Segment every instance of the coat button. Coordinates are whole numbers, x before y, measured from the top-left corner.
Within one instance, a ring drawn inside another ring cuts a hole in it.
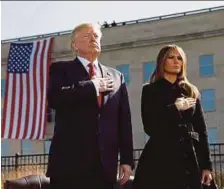
[[[188,175],[192,174],[187,170],[184,172]]]
[[[180,143],[183,143],[184,142],[184,138],[182,136],[180,139]]]

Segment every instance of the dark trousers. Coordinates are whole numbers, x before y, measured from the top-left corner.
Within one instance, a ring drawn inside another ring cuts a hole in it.
[[[102,164],[98,162],[88,170],[85,174],[81,173],[78,176],[76,173],[76,176],[71,174],[69,176],[63,177],[50,177],[50,185],[51,185],[50,189],[114,189],[114,184],[111,182],[107,181],[104,179],[103,170],[101,165]]]
[[[85,173],[81,173],[77,175],[75,172],[68,175],[63,177],[50,177],[50,189],[114,189],[114,187],[115,183],[109,182],[104,179],[103,168],[101,163],[101,159],[99,153],[96,148],[96,153],[90,158],[92,158],[92,162],[94,162]]]
[[[75,179],[57,178],[52,178],[51,176],[50,181],[50,189],[114,189],[114,184],[110,182],[106,181],[102,179],[103,180],[85,179],[86,178],[80,179],[78,180],[74,178]]]

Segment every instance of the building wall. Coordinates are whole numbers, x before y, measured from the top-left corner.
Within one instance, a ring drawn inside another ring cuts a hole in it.
[[[185,16],[147,22],[142,22],[134,24],[103,29],[102,50],[103,51],[99,59],[104,64],[119,69],[119,65],[125,65],[127,69],[126,78],[129,77],[128,88],[131,108],[135,148],[142,148],[148,137],[144,134],[140,112],[140,102],[142,86],[144,82],[144,63],[155,61],[159,50],[165,44],[175,43],[183,48],[187,55],[188,61],[188,79],[201,90],[206,89],[215,89],[215,111],[205,112],[205,116],[208,127],[217,129],[213,134],[218,136],[212,136],[216,142],[224,142],[224,90],[222,86],[224,81],[224,57],[223,53],[224,45],[224,22],[221,21],[224,16],[224,10],[217,11]],[[17,152],[22,153],[26,153],[26,148],[32,147],[31,153],[43,153],[45,148],[48,149],[49,145],[48,140],[45,145],[43,141],[32,141],[30,145],[27,141],[22,143],[20,140],[4,140],[2,144],[7,143],[9,149],[7,153],[12,155]],[[70,34],[55,37],[52,55],[52,61],[67,60],[74,58],[73,54],[69,48],[69,44]],[[214,73],[211,77],[200,77],[200,65],[199,63],[201,55],[213,55]],[[2,44],[2,48],[1,79],[5,78],[7,63],[7,59],[10,43]],[[46,138],[51,138],[53,131],[53,123],[48,123]]]
[[[176,44],[182,47],[186,53],[188,58],[188,76],[189,80],[199,88],[199,90],[206,89],[215,89],[216,93],[216,111],[212,112],[206,112],[205,116],[208,127],[217,127],[219,136],[217,138],[217,142],[224,142],[224,133],[223,118],[224,92],[223,87],[221,87],[224,80],[223,73],[224,73],[223,54],[223,50],[224,36],[219,37],[214,37],[202,39],[188,41],[178,42]],[[144,134],[142,127],[141,117],[140,112],[140,99],[143,82],[143,63],[151,61],[155,61],[159,50],[163,45],[153,45],[155,46],[142,47],[130,49],[124,49],[116,51],[104,53],[101,57],[102,62],[103,62],[107,65],[112,65],[115,67],[120,64],[130,64],[130,83],[128,87],[130,98],[131,107],[132,115],[133,119],[132,119],[134,134],[134,140],[136,148],[140,148],[144,145],[145,141]],[[212,77],[200,77],[199,70],[199,56],[205,54],[214,54],[214,59],[215,75]]]

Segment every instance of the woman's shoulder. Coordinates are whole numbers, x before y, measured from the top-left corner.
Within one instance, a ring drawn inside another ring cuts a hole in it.
[[[142,89],[143,87],[143,91],[144,90],[148,89],[152,87],[153,83],[149,82],[145,83],[144,82]]]
[[[158,88],[158,86],[156,82],[147,82],[149,83],[145,83],[143,86],[142,91],[144,93],[151,94],[149,95],[157,94]]]
[[[159,81],[155,81],[157,82],[148,82],[144,84],[143,85],[143,89],[150,90],[156,90],[159,86]]]

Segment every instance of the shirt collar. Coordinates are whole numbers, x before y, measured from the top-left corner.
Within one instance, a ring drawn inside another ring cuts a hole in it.
[[[90,62],[90,61],[82,57],[78,56],[77,57],[84,66],[84,67],[88,67],[88,65]],[[98,68],[98,60],[96,59],[93,63],[96,68]]]

